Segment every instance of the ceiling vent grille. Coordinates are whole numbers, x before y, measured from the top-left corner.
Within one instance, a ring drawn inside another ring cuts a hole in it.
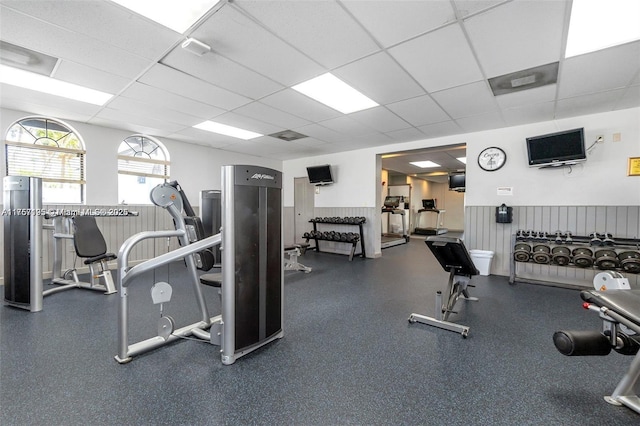
[[[556,62],[548,64],[500,76],[489,79],[489,83],[493,92],[494,96],[497,96],[535,88],[556,83],[559,66],[559,62]]]
[[[283,140],[288,141],[292,141],[308,137],[309,136],[294,131],[292,130],[285,130],[283,131],[268,135],[269,136]]]

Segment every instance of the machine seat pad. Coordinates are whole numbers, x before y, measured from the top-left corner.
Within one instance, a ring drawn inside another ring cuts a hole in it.
[[[86,265],[88,265],[102,260],[106,260],[108,261],[117,259],[117,255],[113,253],[106,253],[104,254],[88,258],[85,258],[84,262],[82,262]]]
[[[202,284],[214,287],[221,288],[222,284],[222,273],[208,273],[200,276],[200,280],[201,284]]]
[[[307,243],[301,242],[303,243],[296,243],[289,245],[284,246],[284,250],[285,252],[292,251],[296,249],[300,249],[303,254],[310,245],[311,244]]]
[[[605,307],[612,310],[632,322],[636,324],[640,325],[640,289],[635,289],[631,290],[625,289],[616,289],[612,290],[601,291],[591,290],[586,290],[581,292],[581,296],[584,301],[594,304],[600,307]]]

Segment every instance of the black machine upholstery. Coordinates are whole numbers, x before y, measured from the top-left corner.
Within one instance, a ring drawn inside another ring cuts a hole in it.
[[[614,289],[615,290],[600,291],[590,290],[581,292],[581,296],[584,301],[601,307],[605,307],[614,311],[621,316],[634,323],[640,325],[640,290]]]
[[[459,238],[432,236],[427,238],[425,242],[445,271],[449,272],[453,269],[456,275],[471,276],[480,274],[475,266],[463,242]]]
[[[80,257],[85,259],[84,264],[86,265],[103,260],[112,260],[118,257],[113,253],[107,253],[107,246],[103,235],[96,223],[95,217],[91,216],[77,216],[73,219],[74,229],[74,243],[76,254]]]

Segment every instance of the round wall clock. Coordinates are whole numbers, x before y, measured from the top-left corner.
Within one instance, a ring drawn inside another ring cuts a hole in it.
[[[505,164],[506,160],[506,154],[501,148],[495,147],[489,147],[481,151],[478,157],[478,163],[480,167],[484,170],[489,171],[495,171],[501,168]]]

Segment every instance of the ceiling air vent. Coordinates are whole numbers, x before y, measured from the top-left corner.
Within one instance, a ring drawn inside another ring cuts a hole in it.
[[[7,66],[32,72],[47,76],[51,76],[58,60],[57,58],[47,55],[19,46],[4,41],[0,41],[0,63]]]
[[[559,62],[552,63],[520,71],[488,79],[489,83],[495,96],[526,90],[556,83],[558,74]]]
[[[288,141],[292,141],[308,137],[309,136],[290,130],[285,130],[280,132],[268,135],[269,136],[283,140]]]

